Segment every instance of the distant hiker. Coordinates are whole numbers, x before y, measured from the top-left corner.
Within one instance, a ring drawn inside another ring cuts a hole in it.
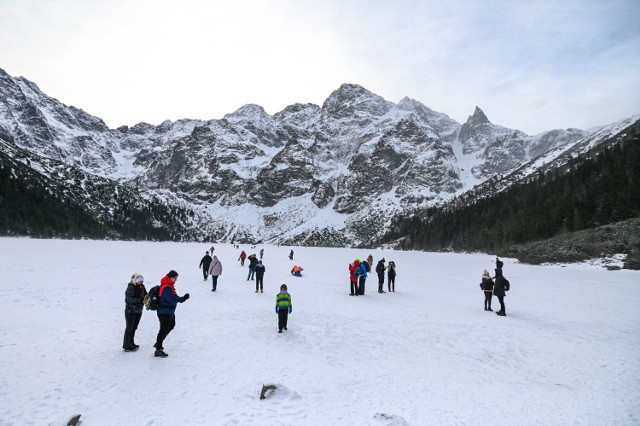
[[[292,269],[291,270],[291,274],[298,277],[301,277],[301,273],[303,270],[304,269],[297,265],[294,265]]]
[[[123,348],[125,352],[137,351],[139,347],[134,341],[135,334],[142,315],[144,304],[143,300],[147,293],[144,283],[144,279],[142,275],[135,273],[131,277],[130,281],[127,286],[125,293],[125,314],[126,326],[124,334]]]
[[[276,298],[276,302],[275,311],[278,316],[278,332],[282,333],[282,329],[287,330],[288,316],[292,311],[292,300],[290,295],[287,291],[287,287],[286,284],[282,284],[280,288],[280,292]]]
[[[386,268],[385,264],[385,260],[383,257],[378,263],[376,266],[376,272],[378,276],[378,293],[386,293],[383,289],[385,272]]]
[[[212,259],[210,255],[209,256],[209,251],[207,251],[204,256],[201,260],[199,267],[202,268],[204,279],[205,282],[207,280],[209,267],[211,263]]]
[[[373,258],[371,254],[370,253],[366,260],[368,265],[368,271],[370,272],[373,267],[374,263],[373,262]]]
[[[294,256],[294,252],[291,248],[291,250],[289,254],[289,259],[292,260],[293,260]]]
[[[365,286],[367,275],[367,274],[370,270],[370,268],[367,262],[368,261],[362,261],[359,265],[357,270],[356,273],[358,274],[359,280],[359,285],[358,289],[359,291],[358,295],[364,295],[365,293]]]
[[[260,257],[261,260],[263,258],[264,250],[263,248],[262,248],[259,253]]]
[[[480,287],[484,294],[485,295],[484,308],[485,311],[492,311],[491,307],[492,297],[492,292],[494,288],[494,283],[488,271],[485,269],[482,274],[482,282],[480,283]]]
[[[388,281],[388,291],[391,292],[395,292],[395,285],[396,269],[396,265],[394,261],[390,261],[388,265],[388,271],[387,275]]]
[[[215,292],[217,288],[217,282],[219,277],[222,273],[222,265],[217,256],[214,255],[208,271],[211,276],[212,280],[212,292]]]
[[[263,265],[262,260],[259,260],[257,264],[255,269],[256,277],[256,288],[255,292],[258,293],[258,290],[261,294],[263,291],[263,280],[264,274],[266,271],[266,267]]]
[[[358,296],[358,275],[356,275],[357,268],[359,267],[360,263],[360,259],[355,259],[354,262],[349,264],[350,280],[350,296]]]
[[[244,266],[244,263],[247,256],[244,250],[242,250],[238,259],[241,263],[239,264],[242,266]]]
[[[256,265],[257,267],[258,260],[255,254],[251,254],[249,257],[249,271],[248,275],[247,280],[254,280]]]
[[[175,312],[177,303],[182,303],[189,299],[189,292],[182,297],[177,295],[175,288],[175,283],[178,277],[178,273],[172,269],[166,276],[161,279],[159,293],[159,306],[157,312],[160,325],[160,329],[158,333],[156,342],[154,346],[156,349],[154,357],[167,357],[168,355],[163,350],[163,343],[168,334],[175,328]]]
[[[497,297],[501,306],[500,310],[496,314],[500,316],[506,316],[504,301],[505,294],[504,279],[502,268],[504,263],[496,257],[495,282],[493,290],[493,294]]]
[[[212,244],[212,246],[209,251],[210,251],[211,255],[213,255],[214,251],[214,247]]]

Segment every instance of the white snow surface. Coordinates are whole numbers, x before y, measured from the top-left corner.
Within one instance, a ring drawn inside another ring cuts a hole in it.
[[[48,240],[0,237],[5,301],[1,314],[0,425],[63,425],[76,413],[86,425],[544,425],[633,425],[640,420],[640,271],[608,271],[592,264],[528,266],[506,258],[504,270],[513,287],[506,297],[507,317],[483,311],[483,294],[478,287],[483,269],[493,270],[493,256],[486,254],[454,254],[377,250],[294,247],[295,261],[288,260],[289,246],[240,246],[250,254],[265,248],[265,291],[256,295],[253,281],[247,281],[247,269],[236,262],[240,251],[231,245],[215,244],[215,253],[224,265],[217,292],[210,292],[210,281],[204,282],[198,263],[211,244]],[[124,292],[132,272],[144,274],[147,290],[172,268],[181,273],[176,286],[179,295],[189,292],[192,298],[176,308],[176,327],[165,341],[166,360],[152,356],[158,321],[154,312],[145,311],[136,334],[137,352],[126,353],[121,349],[124,327]],[[371,254],[375,264],[382,256],[397,263],[396,293],[378,294],[375,276],[369,276],[365,297],[349,297],[348,262]],[[288,330],[278,335],[274,299],[282,282],[288,284],[293,304]],[[274,384],[279,388],[267,399],[259,400],[262,384]],[[294,262],[304,268],[303,278],[292,278],[289,272]]]

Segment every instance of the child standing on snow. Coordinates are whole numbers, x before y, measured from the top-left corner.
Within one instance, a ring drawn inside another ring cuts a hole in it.
[[[292,303],[290,294],[287,291],[287,284],[282,284],[280,288],[280,292],[276,298],[276,302],[275,311],[278,316],[278,325],[279,333],[282,333],[282,329],[287,330],[288,315],[292,312]]]
[[[484,311],[492,311],[491,307],[492,295],[494,284],[488,271],[485,269],[482,275],[482,281],[480,285],[481,290],[483,290],[485,296],[484,307]]]

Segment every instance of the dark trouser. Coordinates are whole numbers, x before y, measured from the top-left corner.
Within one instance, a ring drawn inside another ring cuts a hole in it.
[[[491,309],[492,296],[492,292],[490,291],[484,291],[485,297],[485,303],[484,301],[485,310]]]
[[[383,292],[384,277],[384,273],[378,273],[379,287],[378,291],[379,293]]]
[[[359,279],[359,295],[364,295],[365,293],[365,285],[366,277],[362,276],[360,276]]]
[[[216,291],[217,287],[217,283],[218,277],[219,276],[211,275],[212,281],[212,290],[215,291]]]
[[[208,268],[209,270],[208,265],[207,267],[203,267],[203,275],[205,281],[208,277]]]
[[[263,276],[256,276],[256,291],[260,290],[261,292],[263,289]]]
[[[244,263],[245,259],[240,259],[241,263],[241,266],[244,266]]]
[[[247,280],[251,279],[252,281],[254,278],[255,272],[255,268],[249,267],[249,271],[248,275]]]
[[[351,281],[350,279],[351,293],[349,294],[353,295],[357,295],[359,291],[357,281]]]
[[[157,315],[160,323],[160,329],[158,333],[156,342],[154,346],[159,350],[163,348],[163,342],[169,333],[174,329],[175,325],[175,314],[162,314],[158,313]]]
[[[288,309],[280,309],[278,312],[278,328],[280,332],[282,329],[287,327],[288,317]]]
[[[134,349],[135,347],[134,338],[142,313],[137,314],[135,313],[125,313],[126,327],[125,329],[123,345],[123,349]]]
[[[506,313],[505,309],[504,300],[504,296],[496,296],[498,299],[501,306],[500,312],[505,313]]]
[[[395,292],[395,276],[388,276],[388,290],[391,292]]]

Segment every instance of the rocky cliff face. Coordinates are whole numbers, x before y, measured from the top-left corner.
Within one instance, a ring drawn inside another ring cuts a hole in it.
[[[0,134],[19,147],[39,155],[64,162],[70,167],[135,188],[142,194],[170,194],[170,199],[195,211],[194,225],[203,237],[227,240],[244,240],[336,245],[365,244],[383,232],[393,215],[446,200],[497,174],[502,173],[554,148],[576,143],[589,134],[576,129],[556,130],[533,136],[492,124],[478,107],[464,125],[409,98],[392,103],[358,85],[345,84],[329,95],[323,105],[294,104],[271,116],[258,105],[247,105],[219,120],[183,120],[108,129],[101,120],[73,107],[69,107],[43,94],[36,85],[22,78],[13,78],[0,70]]]

